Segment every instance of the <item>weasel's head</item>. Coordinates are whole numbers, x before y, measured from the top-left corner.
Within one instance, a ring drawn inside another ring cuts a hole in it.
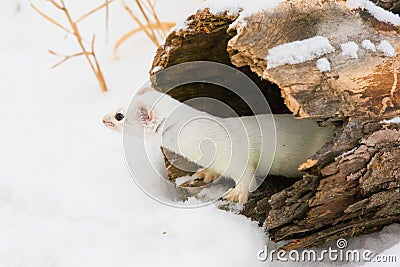
[[[126,115],[126,111],[122,109],[118,109],[118,110],[112,113],[108,114],[103,117],[103,122],[105,126],[113,130],[121,133],[123,132],[123,128]]]
[[[127,110],[120,109],[103,117],[103,123],[110,129],[135,135],[139,137],[144,133],[146,138],[160,138],[164,129],[164,125],[170,113],[173,111],[176,101],[167,95],[158,92],[151,88],[144,88],[136,94]],[[126,128],[124,132],[124,127]]]

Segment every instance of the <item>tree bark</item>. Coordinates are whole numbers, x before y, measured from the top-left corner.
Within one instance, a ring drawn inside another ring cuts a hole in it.
[[[269,102],[274,113],[293,113],[297,118],[333,122],[337,125],[333,142],[325,146],[300,167],[304,174],[303,178],[297,181],[280,177],[268,177],[260,188],[252,194],[242,213],[266,226],[272,241],[290,240],[284,249],[306,248],[346,236],[352,236],[374,232],[391,223],[400,222],[400,124],[380,122],[385,119],[400,116],[400,56],[400,27],[378,20],[365,10],[350,10],[343,1],[325,1],[299,0],[290,2],[284,2],[272,11],[263,11],[245,18],[245,23],[238,22],[232,29],[228,27],[237,17],[226,12],[222,14],[211,14],[208,9],[199,11],[187,19],[187,29],[172,32],[167,38],[165,44],[158,49],[151,72],[152,82],[158,90],[163,91],[164,78],[157,77],[156,72],[179,63],[202,60],[220,62],[239,69],[255,81]],[[328,38],[336,52],[325,55],[331,65],[331,72],[320,72],[316,66],[316,59],[293,65],[284,65],[269,69],[267,58],[269,49],[290,42],[310,38],[316,36],[323,36]],[[209,96],[223,100],[241,115],[248,115],[248,110],[239,104],[238,100],[216,86],[198,83],[179,87],[168,93],[182,102],[192,97]],[[361,47],[362,41],[367,39],[377,44],[383,40],[389,41],[398,55],[390,58],[381,52],[370,52]],[[359,45],[358,58],[343,57],[340,44],[351,40]],[[177,169],[166,160],[170,180],[188,174]],[[379,5],[398,12],[399,6],[397,1],[380,1]],[[195,107],[213,113],[213,107]],[[178,155],[174,155],[175,159],[185,160]]]
[[[372,2],[376,3],[378,5],[383,8],[387,10],[389,10],[397,14],[399,14],[400,12],[400,1],[396,0],[373,0]]]

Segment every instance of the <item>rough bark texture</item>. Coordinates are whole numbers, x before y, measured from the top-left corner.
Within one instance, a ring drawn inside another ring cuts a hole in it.
[[[400,222],[400,126],[385,127],[373,122],[373,129],[368,129],[371,125],[366,123],[363,129],[363,136],[353,150],[338,157],[319,171],[320,175],[307,175],[292,186],[274,195],[270,200],[271,209],[266,224],[271,238],[275,241],[292,239],[284,248],[288,249],[311,246],[336,239],[345,236],[353,236],[379,230],[384,226],[394,222]]]
[[[385,9],[386,9],[398,14],[400,13],[400,1],[396,0],[375,0],[371,1],[373,2]]]
[[[304,248],[314,246],[340,237],[364,234],[380,230],[383,226],[400,221],[400,124],[382,124],[380,120],[400,115],[400,76],[400,57],[386,57],[381,52],[370,52],[361,48],[361,40],[368,39],[376,43],[387,39],[400,55],[400,28],[377,20],[366,11],[348,9],[342,1],[327,1],[299,0],[280,4],[273,12],[265,11],[246,18],[246,23],[239,23],[230,30],[229,25],[235,20],[235,16],[225,14],[213,15],[207,10],[203,10],[188,18],[188,28],[171,33],[167,38],[165,45],[159,48],[153,63],[153,70],[162,69],[184,62],[202,60],[220,62],[239,69],[255,81],[269,102],[274,113],[293,113],[297,118],[334,121],[337,125],[334,141],[326,145],[300,167],[305,173],[303,178],[297,181],[280,177],[268,177],[262,186],[252,194],[242,213],[264,225],[273,241],[290,240],[285,249]],[[327,37],[336,51],[326,55],[331,64],[331,72],[321,73],[316,67],[316,60],[294,65],[285,65],[268,69],[268,49],[284,43],[309,38],[318,35]],[[249,115],[248,111],[236,98],[217,86],[199,83],[179,87],[167,93],[181,101],[200,96],[210,96],[226,102],[241,115]],[[357,59],[342,56],[340,44],[354,40],[360,47]],[[168,174],[171,179],[188,174],[176,168],[167,161]],[[151,71],[153,83],[161,92],[168,77],[158,77]],[[380,5],[395,11],[399,9],[398,1],[380,1]],[[213,107],[199,106],[197,108],[213,113]],[[186,161],[178,155],[172,155],[175,160]],[[171,153],[163,149],[164,154]]]

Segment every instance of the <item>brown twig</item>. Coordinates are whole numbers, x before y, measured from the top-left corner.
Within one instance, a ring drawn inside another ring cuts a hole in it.
[[[155,10],[154,4],[149,0],[134,0],[139,10],[145,21],[145,23],[143,23],[124,0],[122,0],[123,6],[124,8],[134,20],[138,25],[139,27],[134,29],[127,33],[118,40],[114,47],[114,54],[119,46],[130,37],[138,32],[143,31],[156,47],[160,45],[159,39],[164,38],[167,32],[174,24],[166,22],[166,23],[161,22]]]
[[[163,26],[157,24],[161,24],[161,22],[159,19],[154,7],[154,4],[150,1],[152,0],[146,0],[146,2],[143,2],[142,5],[145,10],[145,12],[149,14],[154,18],[155,22],[156,23],[150,23],[153,25],[158,25],[158,27],[154,27],[155,33],[159,36],[155,38],[160,38],[160,39],[164,38],[165,34],[166,34],[164,29],[160,28]]]
[[[59,23],[55,20],[45,14],[41,11],[35,6],[31,3],[31,7],[40,15],[47,20],[56,26],[62,29],[68,33],[71,34],[73,34],[73,32],[64,26]]]
[[[159,46],[159,41],[158,43],[157,37],[153,28],[153,27],[149,26],[152,24],[148,16],[147,17],[147,13],[143,8],[141,2],[142,1],[136,0],[135,1],[138,7],[146,21],[149,30],[150,30],[153,37],[156,41],[156,46]]]
[[[83,41],[77,25],[72,19],[72,18],[68,10],[65,5],[64,0],[60,0],[63,11],[67,19],[71,26],[77,41],[92,70],[96,76],[96,77],[103,92],[107,91],[107,86],[98,63],[96,57],[93,57],[94,61],[94,64],[92,61],[83,43]]]
[[[84,52],[80,52],[72,55],[62,55],[55,52],[51,50],[49,50],[49,54],[50,53],[57,56],[63,57],[63,59],[54,65],[52,66],[52,70],[53,69],[59,66],[65,62],[73,58],[78,57],[84,55]],[[92,55],[92,53],[89,54]]]
[[[161,25],[161,21],[160,21],[156,11],[155,10],[154,4],[150,1],[152,0],[147,0],[148,6],[149,4],[150,10],[151,12],[154,17],[154,18],[158,25],[158,27],[162,32],[164,36],[167,32]]]
[[[57,8],[61,10],[63,10],[63,7],[61,6],[53,0],[47,0]]]
[[[76,57],[83,56],[85,57],[91,69],[95,75],[103,92],[108,90],[107,88],[103,73],[94,50],[95,37],[93,36],[91,44],[91,52],[86,48],[83,42],[83,39],[78,28],[78,23],[100,10],[104,8],[106,13],[106,17],[105,24],[106,34],[108,34],[109,20],[109,5],[116,0],[104,0],[104,3],[91,10],[74,21],[69,11],[66,7],[64,0],[48,0],[54,7],[62,11],[65,15],[69,24],[70,29],[66,27],[42,12],[32,4],[33,9],[50,22],[70,34],[74,35],[82,52],[71,55],[60,55],[51,50],[50,53],[64,58],[53,66],[54,69],[67,61]],[[139,32],[143,31],[153,43],[154,45],[159,46],[159,39],[163,38],[168,30],[175,25],[174,23],[164,22],[166,23],[161,22],[155,10],[154,4],[149,0],[136,0],[134,1],[145,21],[145,23],[135,14],[126,2],[122,0],[123,7],[138,25],[139,27],[130,31],[121,37],[114,46],[114,54],[116,54],[119,47],[129,38]]]
[[[108,42],[109,21],[109,5],[116,0],[105,0],[105,3],[102,4],[98,6],[92,10],[83,15],[74,22],[77,23],[78,23],[100,10],[105,9],[105,24],[106,38],[106,42]]]
[[[114,53],[114,57],[118,57],[116,55],[119,48],[125,41],[137,33],[143,31],[145,31],[146,30],[140,27],[139,27],[132,30],[125,34],[120,38],[118,40],[114,46],[114,50],[113,48]],[[167,22],[163,23],[153,23],[149,25],[144,26],[145,28],[152,27],[155,29],[158,29],[167,30],[175,26],[175,23],[172,23]]]
[[[122,1],[124,9],[128,12],[128,13],[134,20],[145,33],[156,46],[160,45],[159,44],[156,38],[150,34],[145,26],[146,25],[143,25],[139,18],[135,15],[131,8],[127,5],[125,1]]]
[[[103,82],[103,87],[101,88],[104,88],[103,92],[107,91],[107,87],[106,85],[104,76],[99,64],[95,51],[94,45],[95,43],[95,35],[93,35],[92,42],[92,56],[94,60],[97,70],[96,76],[97,76],[99,81]]]
[[[109,3],[114,0],[106,0],[105,5],[105,14],[106,12],[105,18],[106,16],[105,21],[105,25],[106,37],[106,41],[108,44],[108,40],[109,24]]]
[[[54,0],[48,0],[52,5],[64,13],[70,26],[73,29],[71,30],[63,26],[53,19],[46,15],[38,9],[32,5],[33,8],[42,16],[55,25],[70,33],[74,35],[77,41],[80,48],[81,48],[81,52],[74,54],[70,56],[66,56],[60,55],[51,50],[49,51],[51,54],[60,56],[65,57],[60,61],[52,67],[54,68],[71,59],[80,56],[84,56],[86,59],[91,69],[95,75],[101,88],[102,92],[107,91],[107,87],[105,79],[94,51],[94,46],[95,38],[93,35],[91,46],[92,51],[88,51],[83,43],[83,40],[79,30],[77,24],[72,18],[69,11],[66,6],[63,0],[59,0],[60,2],[59,4]],[[113,0],[109,0],[105,4],[106,7]],[[98,10],[99,9],[95,9],[91,14]]]
[[[74,22],[78,23],[85,19],[91,15],[104,8],[106,9],[106,23],[108,24],[109,5],[116,0],[106,0],[106,2],[102,4],[90,11],[83,15]]]

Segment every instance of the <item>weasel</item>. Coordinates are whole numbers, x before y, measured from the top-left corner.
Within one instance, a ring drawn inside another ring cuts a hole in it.
[[[298,167],[321,148],[326,142],[330,142],[333,137],[334,126],[319,127],[315,121],[303,119],[299,120],[294,118],[292,114],[266,114],[250,116],[227,118],[220,118],[193,108],[151,88],[145,88],[134,97],[131,107],[127,110],[121,109],[104,117],[103,122],[108,128],[121,132],[127,127],[123,132],[140,136],[144,132],[144,137],[153,139],[158,144],[172,151],[205,168],[198,171],[195,175],[202,177],[209,182],[217,179],[220,175],[231,178],[235,181],[236,186],[228,190],[223,197],[228,200],[243,204],[247,202],[249,193],[257,188],[257,178],[264,179],[268,174],[289,177],[302,177]]]

